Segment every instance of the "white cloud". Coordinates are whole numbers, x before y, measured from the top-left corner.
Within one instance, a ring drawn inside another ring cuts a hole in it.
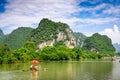
[[[120,19],[117,18],[111,18],[113,19],[109,18],[90,18],[80,19],[76,18],[76,21],[89,24],[103,24],[111,22],[114,22]]]
[[[112,43],[119,43],[120,45],[120,31],[118,26],[116,25],[115,24],[113,28],[109,28],[103,29],[105,30],[98,33],[105,35],[106,35],[110,38],[112,39]]]
[[[72,15],[71,14],[77,11],[79,11],[79,7],[76,5],[78,4],[77,1],[73,0],[48,0],[50,1],[46,0],[8,0],[9,4],[5,6],[6,11],[2,14],[0,14],[0,20],[1,18],[0,23],[3,23],[1,24],[0,24],[0,28],[11,27],[11,30],[14,26],[16,28],[20,26],[32,26],[33,23],[37,23],[38,24],[41,19],[44,18],[48,18],[54,20],[62,19],[62,18],[66,20],[68,18]],[[8,32],[7,29],[6,28],[6,33],[11,32],[10,29]]]
[[[110,7],[102,12],[105,14],[111,14],[115,16],[120,16],[119,14],[120,12],[120,6],[111,6],[113,5],[109,6]]]
[[[104,15],[105,16],[106,15],[111,15],[115,17],[116,15],[116,17],[119,16],[120,16],[119,14],[120,12],[120,6],[119,5],[115,6],[112,4],[102,3],[96,6],[92,7],[87,8],[89,7],[85,8],[81,8],[82,10],[80,11],[88,11],[92,13],[95,17],[100,17],[98,16]],[[97,13],[95,12],[101,10],[101,14],[100,15]],[[96,0],[95,3],[100,1]],[[90,3],[93,2],[94,4],[94,1],[90,1]],[[111,17],[112,16],[110,16],[110,17]]]
[[[79,27],[87,26],[92,25],[97,25],[109,23],[114,22],[118,22],[119,20],[120,19],[115,17],[109,18],[111,17],[97,18],[89,18],[89,17],[82,19],[84,18],[79,18],[72,15],[83,11],[87,11],[95,13],[96,10],[99,10],[103,8],[108,6],[108,4],[101,4],[93,8],[84,8],[77,5],[81,2],[83,2],[86,0],[7,0],[9,4],[8,3],[5,7],[5,12],[1,14],[0,15],[0,28],[4,29],[4,33],[10,33],[12,30],[17,28],[21,26],[33,26],[33,24],[38,24],[42,18],[47,18],[51,19],[55,21],[60,21],[66,23],[72,27],[73,30],[76,26]],[[95,14],[91,16],[96,16],[96,14]],[[106,13],[105,11],[104,13]]]
[[[84,8],[85,11],[91,11],[91,12],[105,8],[111,6],[111,5],[103,3],[101,4],[100,4],[96,6],[88,8]]]

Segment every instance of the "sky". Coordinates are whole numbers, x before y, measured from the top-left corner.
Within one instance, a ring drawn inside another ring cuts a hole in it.
[[[4,34],[8,34],[12,32],[13,30],[18,28],[19,27],[28,27],[37,28],[39,23],[42,20],[40,19],[46,18],[50,19],[56,22],[60,22],[67,23],[73,31],[74,32],[80,32],[86,35],[86,36],[90,36],[95,33],[99,33],[103,35],[107,35],[112,41],[112,43],[119,43],[120,45],[120,0],[0,0],[0,29],[2,29],[4,33]]]

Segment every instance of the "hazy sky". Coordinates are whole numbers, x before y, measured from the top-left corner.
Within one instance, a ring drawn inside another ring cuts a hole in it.
[[[60,21],[68,24],[73,31],[76,32],[80,32],[88,36],[93,34],[94,33],[98,32],[98,33],[106,35],[111,38],[113,43],[119,43],[120,45],[120,0],[0,0],[0,27],[3,31],[6,34],[10,33],[10,32],[19,27],[23,26],[27,27],[31,27],[35,28],[39,25],[38,24],[42,18],[48,18],[56,22]]]

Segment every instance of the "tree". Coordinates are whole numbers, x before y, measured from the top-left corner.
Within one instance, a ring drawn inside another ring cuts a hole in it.
[[[81,50],[77,48],[73,48],[72,50],[74,53],[75,55],[76,53],[76,59],[78,60],[82,58],[82,51]]]
[[[0,46],[0,63],[9,63],[9,60],[12,54],[10,49],[7,44],[3,44],[5,45]]]

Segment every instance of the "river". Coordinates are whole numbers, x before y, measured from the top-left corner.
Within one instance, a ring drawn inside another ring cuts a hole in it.
[[[120,65],[119,61],[114,62],[108,61],[81,61],[83,62],[77,61],[68,61],[70,62],[65,61],[63,62],[41,62],[39,65],[40,70],[38,72],[34,74],[30,71],[29,72],[29,68],[30,64],[29,63],[19,64],[21,63],[15,64],[4,64],[0,65],[0,80],[120,80]]]

